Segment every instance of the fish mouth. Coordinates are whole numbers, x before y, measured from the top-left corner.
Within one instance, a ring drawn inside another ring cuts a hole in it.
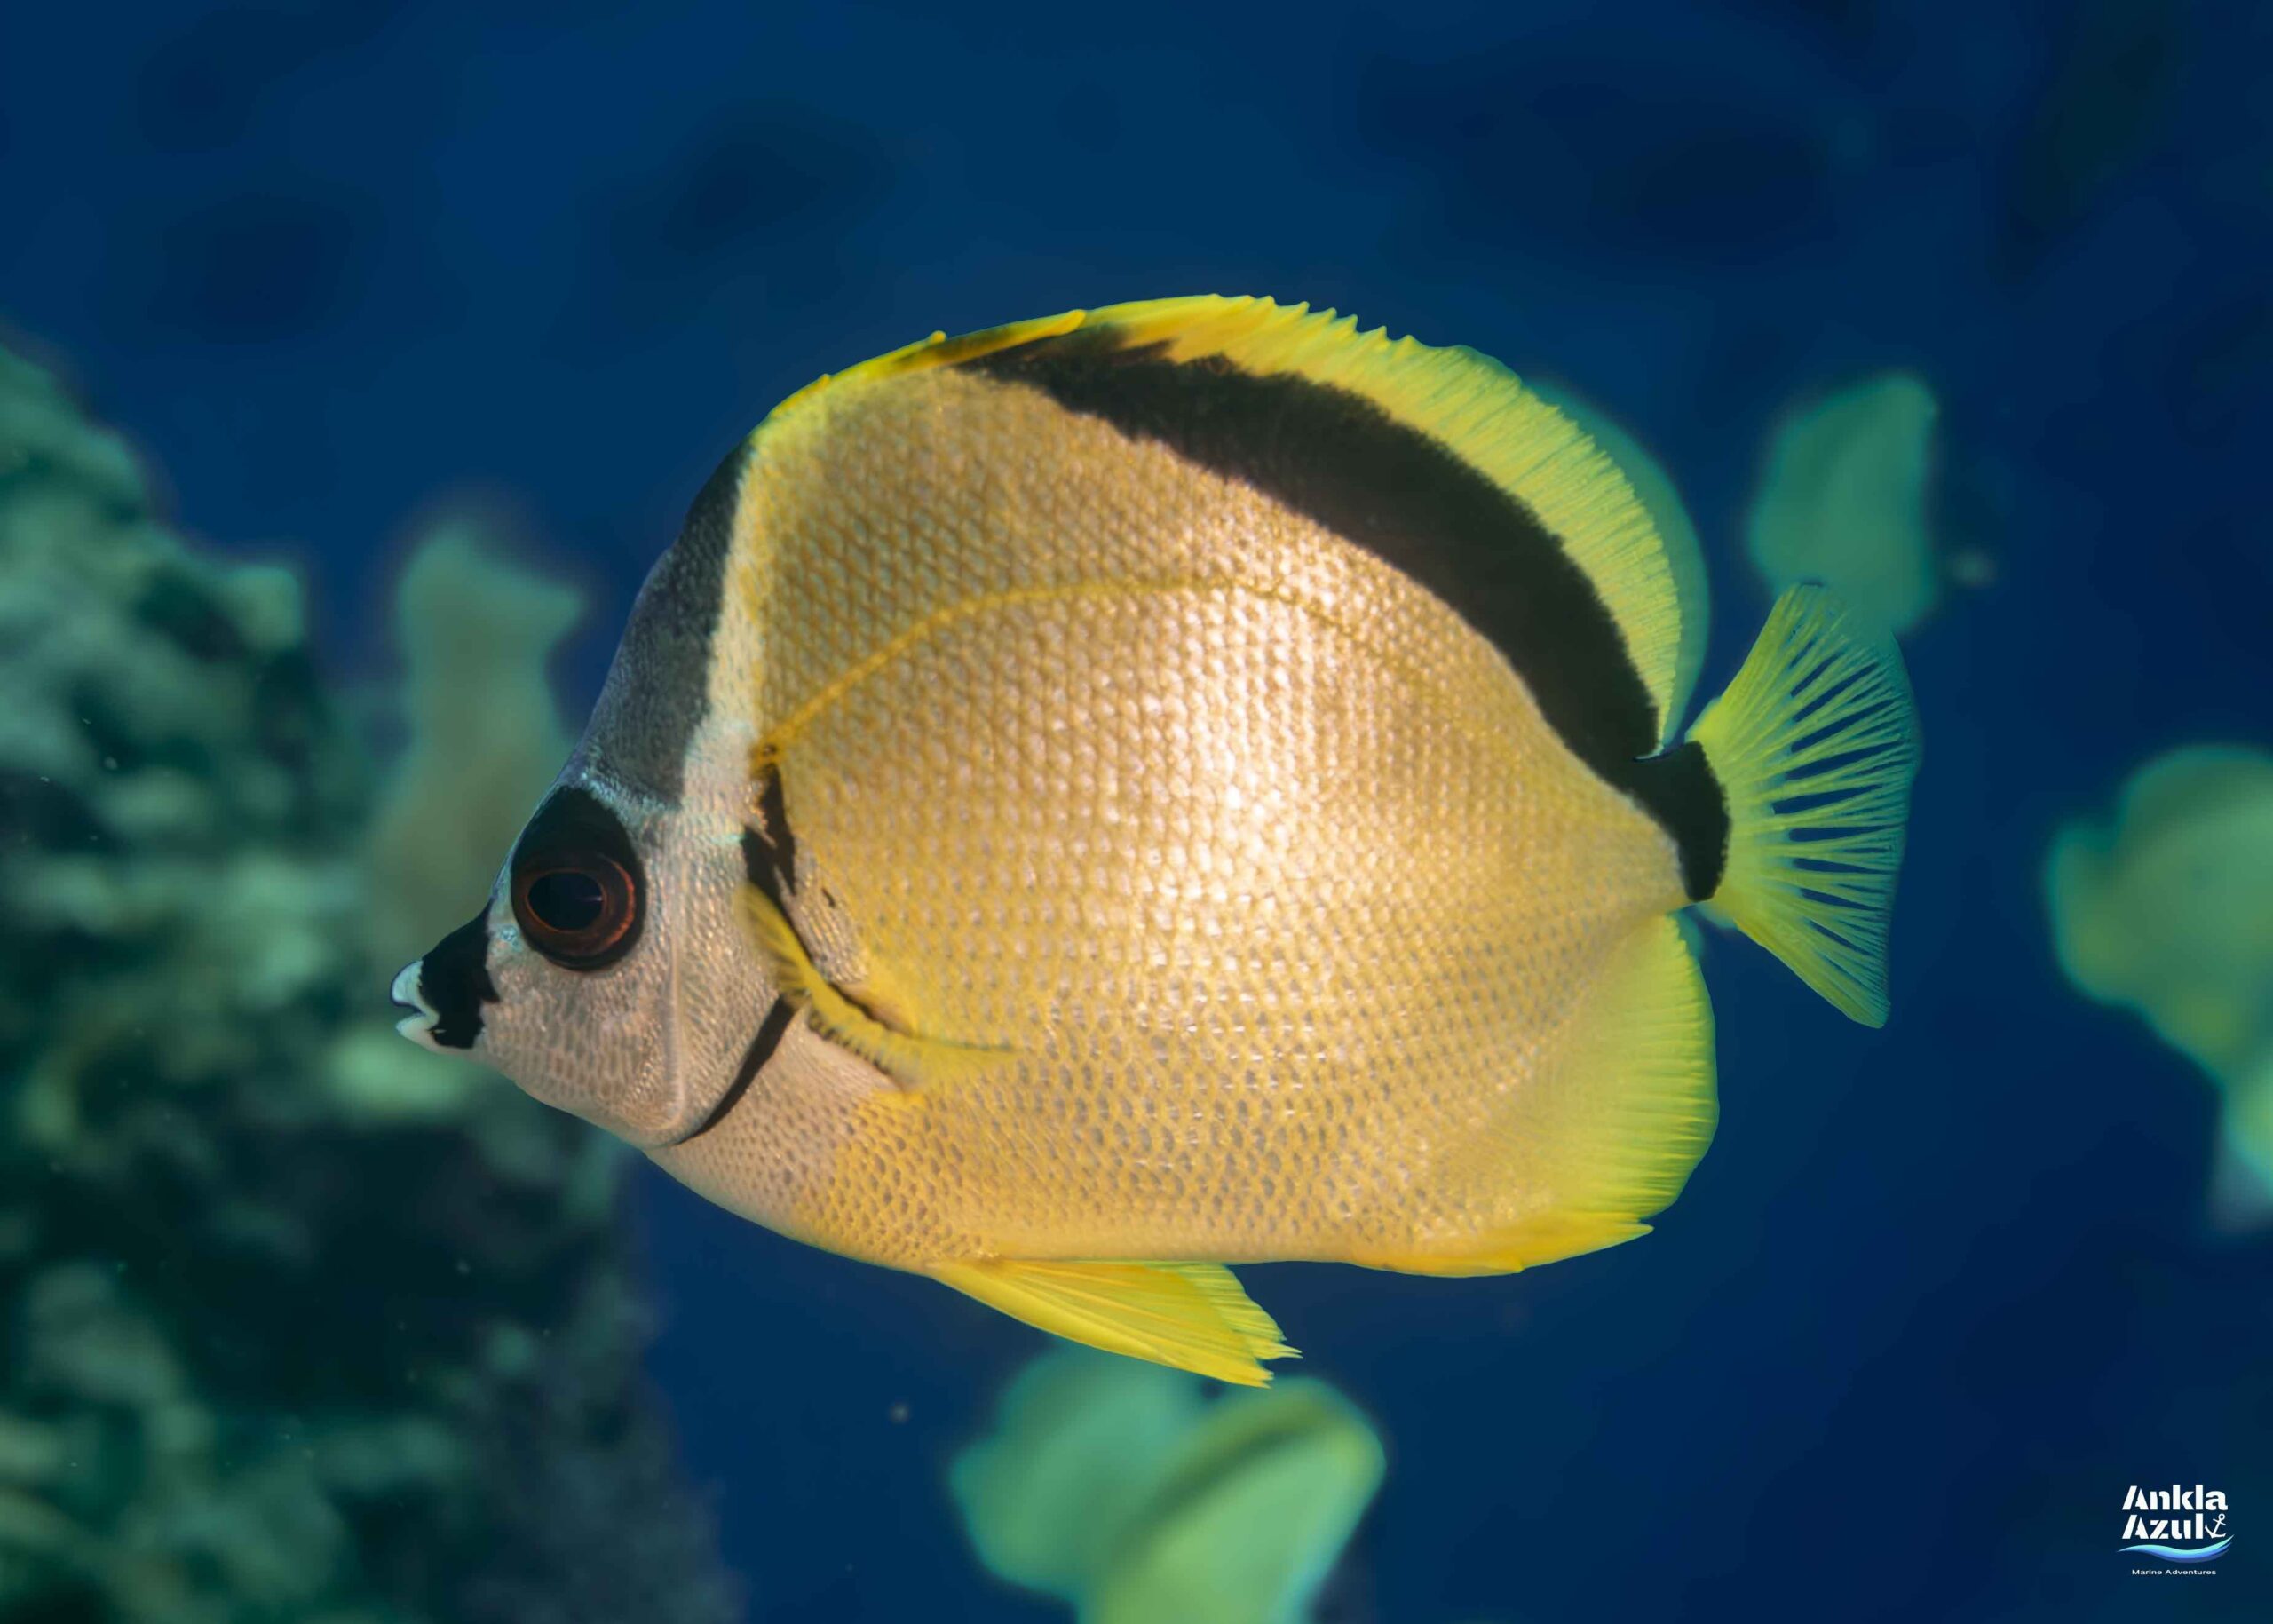
[[[439,1050],[432,1034],[440,1016],[421,994],[419,984],[424,960],[414,960],[400,970],[391,984],[390,997],[396,1007],[413,1011],[396,1023],[397,1033],[428,1050]]]

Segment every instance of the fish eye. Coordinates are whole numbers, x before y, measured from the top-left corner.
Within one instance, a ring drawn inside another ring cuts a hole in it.
[[[568,968],[596,968],[610,959],[629,931],[637,915],[635,886],[623,867],[598,852],[571,858],[551,855],[544,865],[515,873],[512,886],[513,910],[527,939],[548,958]]]
[[[575,970],[598,970],[626,955],[637,941],[644,913],[643,876],[638,858],[618,817],[587,790],[569,786],[555,792],[532,820],[515,852],[511,868],[510,898],[513,914],[527,943],[551,963]]]
[[[598,922],[607,907],[607,887],[603,881],[590,872],[560,869],[533,875],[524,888],[528,912],[552,931],[573,934],[587,931]]]

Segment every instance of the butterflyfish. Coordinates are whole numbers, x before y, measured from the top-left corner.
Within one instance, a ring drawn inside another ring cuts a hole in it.
[[[1730,686],[1681,732],[1702,638],[1701,572],[1586,432],[1493,360],[1263,300],[1200,297],[1122,305],[917,343],[800,390],[724,460],[644,586],[587,729],[474,916],[396,978],[408,1036],[487,1061],[533,1095],[619,1135],[702,1196],[799,1240],[931,1279],[1073,1342],[1251,1385],[1291,1351],[1226,1264],[1317,1259],[1430,1275],[1501,1274],[1632,1240],[1681,1192],[1716,1121],[1712,1011],[1678,913],[1707,903],[1853,1018],[1884,1021],[1888,920],[1918,750],[1899,654],[1815,585],[1785,591]]]
[[[2044,863],[2043,885],[2055,956],[2071,982],[2095,1000],[2135,1009],[2160,1038],[2195,1063],[2221,1090],[2221,1137],[2210,1190],[2212,1213],[2222,1228],[2254,1229],[2273,1217],[2273,755],[2252,747],[2226,744],[2182,746],[2145,762],[2125,781],[2111,819],[2079,818],[2057,830]]]
[[[1757,571],[1773,590],[1807,580],[1832,587],[1854,614],[1905,636],[1928,616],[1940,595],[1943,576],[1980,572],[1978,556],[1961,566],[1939,556],[1930,517],[1938,401],[1925,382],[1910,372],[1892,372],[1867,379],[1785,416],[1777,427],[1746,524],[1746,546]]]
[[[1003,1391],[993,1431],[962,1450],[951,1463],[947,1483],[981,1564],[1002,1580],[1070,1603],[1081,1624],[1297,1624],[1321,1616],[1317,1606],[1385,1474],[1385,1450],[1372,1423],[1342,1395],[1324,1382],[1297,1381],[1205,1401],[1199,1381],[1168,1370],[1064,1346],[1028,1365]]]

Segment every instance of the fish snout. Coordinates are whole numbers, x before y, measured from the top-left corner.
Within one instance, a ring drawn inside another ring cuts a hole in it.
[[[424,960],[414,960],[399,972],[390,986],[390,997],[396,1007],[412,1011],[395,1023],[399,1034],[424,1048],[434,1050],[439,1048],[432,1034],[440,1016],[421,994],[419,983]]]
[[[487,968],[489,941],[487,907],[445,937],[422,957],[399,973],[391,986],[391,996],[398,1005],[416,1011],[397,1024],[401,1034],[429,1048],[471,1050],[483,1032],[483,1006],[497,1004],[500,996]]]

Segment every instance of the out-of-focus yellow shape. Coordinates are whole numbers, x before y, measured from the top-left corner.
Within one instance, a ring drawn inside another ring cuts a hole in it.
[[[1004,1392],[994,1432],[965,1450],[951,1466],[950,1486],[983,1563],[1002,1579],[1070,1602],[1086,1624],[1292,1624],[1304,1617],[1380,1483],[1385,1462],[1373,1427],[1333,1388],[1304,1380],[1205,1402],[1194,1379],[1170,1370],[1068,1348],[1037,1359]]]
[[[1380,1443],[1366,1422],[1334,1390],[1316,1382],[1298,1382],[1269,1394],[1226,1398],[1185,1440],[1152,1501],[1160,1509],[1129,1534],[1088,1613],[1101,1624],[1152,1624],[1166,1619],[1198,1624],[1270,1624],[1304,1618],[1380,1483],[1384,1463]]]
[[[2273,757],[2243,748],[2194,747],[2158,757],[2134,773],[2122,790],[2111,824],[2070,824],[2056,836],[2048,860],[2047,884],[2060,962],[2072,981],[2096,998],[2140,1009],[2160,1036],[2221,1079],[2233,1079],[2273,1041]]]
[[[964,1449],[951,1464],[950,1486],[981,1559],[990,1571],[1017,1585],[1072,1598],[1107,1564],[1111,1539],[1128,1525],[1159,1477],[1167,1454],[1202,1415],[1201,1389],[1188,1375],[1160,1367],[1061,1349],[1034,1361],[1004,1390],[994,1433]]]
[[[2111,823],[2071,823],[2055,836],[2044,875],[2055,949],[2068,978],[2094,998],[2137,1009],[2161,1038],[2200,1066],[2224,1093],[2223,1129],[2237,1168],[2273,1192],[2273,757],[2248,748],[2212,746],[2181,749],[2148,762],[2124,786]],[[2229,1219],[2267,1204],[2241,1185],[2221,1192],[2216,1204]]]
[[[1891,633],[1909,631],[1930,612],[1937,597],[1939,567],[1926,513],[1937,401],[1924,382],[1908,372],[1892,372],[1863,381],[1786,417],[1775,434],[1747,521],[1746,548],[1773,593],[1802,581],[1818,581],[1836,593],[1853,612]]]

